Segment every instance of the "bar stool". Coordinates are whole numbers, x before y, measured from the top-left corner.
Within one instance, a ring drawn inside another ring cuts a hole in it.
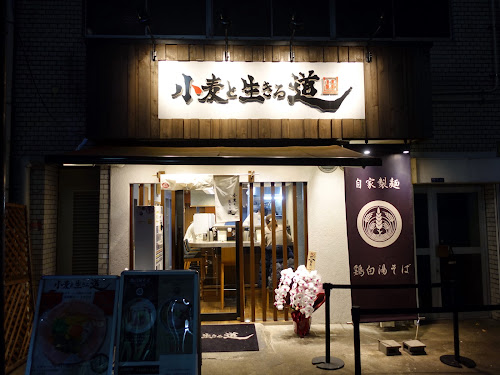
[[[184,242],[184,270],[190,269],[192,261],[198,263],[200,271],[200,285],[202,288],[205,277],[205,258],[201,252],[201,250],[192,250],[187,239]],[[200,287],[200,296],[202,296],[203,291]]]
[[[224,292],[225,288],[224,269],[225,265],[232,266],[236,266],[236,247],[221,247],[220,268],[220,291],[221,305],[221,309],[224,309]]]

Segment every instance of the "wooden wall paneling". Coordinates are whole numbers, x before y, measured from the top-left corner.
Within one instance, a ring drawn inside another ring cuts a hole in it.
[[[337,139],[343,139],[342,126],[342,120],[340,119],[333,119],[332,122],[332,138]]]
[[[237,229],[241,239],[239,242],[238,250],[239,256],[239,273],[237,269],[239,282],[240,296],[240,321],[243,322],[245,321],[245,273],[243,245],[243,240],[242,236],[243,230],[243,221],[239,220],[237,223]],[[240,182],[239,187],[239,213],[243,212],[243,192],[242,185]]]
[[[127,79],[127,129],[127,133],[130,138],[135,138],[137,135],[137,108],[138,86],[137,82],[138,72],[138,64],[136,51],[136,47],[133,43],[128,46],[128,55],[127,62],[128,60]]]
[[[304,122],[304,134],[305,138],[310,139],[317,139],[318,137],[318,120],[316,119],[305,119]]]
[[[253,46],[252,49],[252,61],[257,62],[261,62],[265,61],[264,56],[264,46]]]
[[[294,269],[296,270],[297,269],[299,265],[298,244],[298,213],[297,206],[298,208],[297,199],[297,183],[293,182],[292,188],[293,204],[292,203],[293,211],[293,231],[292,236],[294,244],[293,248],[294,254]]]
[[[308,203],[307,196],[307,182],[303,182],[303,208],[304,216],[303,214],[304,222],[304,229],[303,227],[304,233],[304,242],[305,254],[305,258],[307,261],[308,255],[308,206],[307,201]]]
[[[289,138],[294,139],[302,139],[305,137],[304,128],[304,120],[302,119],[290,119],[289,122]]]
[[[273,52],[272,61],[275,62],[280,62],[289,61],[290,54],[289,53],[289,46],[273,46]]]
[[[363,119],[353,119],[353,138],[360,139],[365,139],[366,137],[366,131],[365,120]]]
[[[272,238],[272,286],[269,290],[274,291],[277,287],[277,260],[276,237],[276,228],[275,224],[276,220],[276,206],[274,197],[275,195],[275,183],[271,181],[271,195],[273,199],[271,199],[271,208],[272,222],[271,226]],[[277,322],[277,309],[275,306],[273,309],[273,320]]]
[[[208,45],[204,46],[204,61],[216,61],[216,49],[215,45]]]
[[[152,139],[158,139],[160,136],[160,122],[158,116],[158,61],[151,61],[151,78],[150,95],[151,99],[150,106],[151,104],[150,113],[151,135],[150,135]]]
[[[266,139],[270,138],[271,131],[270,126],[271,128],[271,124],[269,119],[259,119],[259,138],[262,139]]]
[[[282,131],[281,120],[279,119],[271,119],[270,121],[269,119],[270,129],[270,138],[275,139],[283,138],[282,137]]]
[[[180,61],[189,61],[189,46],[187,45],[177,45],[177,60]]]
[[[220,133],[219,137],[222,139],[228,139],[229,137],[229,120],[227,119],[221,119],[220,122]]]
[[[242,61],[246,61],[245,58],[245,46],[237,45],[239,46],[233,46],[233,50],[231,54],[231,61],[237,61],[241,62]]]
[[[389,70],[390,72],[390,59],[386,51],[381,49],[377,51],[377,70],[378,92],[378,96],[379,114],[378,118],[379,138],[388,138],[391,133],[390,129],[389,129],[391,117],[390,115],[391,111],[391,106],[390,77]]]
[[[228,125],[228,138],[230,139],[234,139],[236,138],[237,130],[237,120],[235,119],[230,119]]]
[[[353,130],[354,124],[354,120],[352,119],[342,119],[342,128],[343,138],[346,139],[350,139],[354,138],[354,128]]]
[[[224,60],[225,48],[225,46],[222,46],[219,45],[215,46],[215,61],[219,62]]]
[[[267,267],[261,267],[261,293],[262,315],[262,320],[266,322],[266,315],[268,298],[267,283]],[[261,265],[266,265],[266,256],[265,251],[262,250],[265,248],[265,205],[261,203],[260,206],[261,230]],[[259,183],[260,202],[264,202],[264,183]]]
[[[161,45],[156,45],[156,61],[164,61],[166,58],[166,48],[165,44],[159,44]]]
[[[338,49],[338,54],[339,58],[338,61],[341,62],[348,62],[349,60],[349,47],[343,46],[339,46]]]
[[[149,45],[140,45],[138,48],[138,65],[139,69],[138,74],[138,95],[137,99],[138,103],[138,116],[137,120],[138,126],[137,136],[141,139],[149,139],[151,136],[151,61],[151,53]]]
[[[236,122],[236,138],[241,139],[245,139],[249,138],[249,129],[249,125],[250,121],[246,119],[237,119]]]
[[[332,120],[328,119],[319,119],[318,124],[318,137],[322,139],[328,139],[332,138]]]
[[[199,129],[199,119],[191,119],[189,120],[185,120],[185,122],[188,122],[190,126],[190,135],[191,139],[198,139],[200,138]]]
[[[364,77],[365,99],[365,108],[366,130],[368,138],[379,138],[380,136],[379,122],[378,85],[378,72],[377,68],[378,62],[378,51],[372,50],[372,62],[370,63],[364,62]]]
[[[282,137],[283,139],[287,139],[290,138],[290,120],[288,119],[282,119],[281,124],[282,133]]]
[[[250,278],[251,300],[251,319],[254,323],[256,318],[255,309],[256,302],[255,293],[255,282],[256,284],[255,275],[255,267],[256,259],[255,255],[254,234],[255,233],[253,207],[254,207],[253,192],[253,184],[251,181],[249,184],[249,208],[250,226],[249,230],[250,238]],[[239,185],[242,186],[242,184]]]
[[[209,119],[200,119],[199,122],[199,138],[202,139],[210,139],[211,137],[211,120]]]
[[[250,134],[250,138],[254,139],[258,139],[259,137],[259,120],[257,119],[251,119],[250,122],[250,126],[251,130]]]
[[[265,46],[264,47],[264,62],[272,62],[273,60],[273,50],[274,50],[272,46],[267,45]]]
[[[324,62],[338,62],[339,58],[338,51],[338,47],[336,46],[326,46],[328,47],[324,47],[323,56],[324,54]]]
[[[287,239],[287,219],[288,219],[286,207],[287,207],[287,196],[286,183],[282,182],[281,185],[282,207],[282,229],[283,227],[282,234],[282,244],[283,270],[286,266],[284,265],[287,264],[288,256],[287,257],[288,251],[288,246],[293,244],[288,244]],[[288,321],[288,308],[285,307],[284,312],[284,317],[285,321]]]
[[[189,45],[189,60],[192,61],[204,61],[205,59],[205,54],[204,47],[205,46],[196,44],[197,45]]]
[[[407,125],[406,110],[405,106],[407,93],[405,89],[404,62],[404,50],[401,48],[396,48],[391,55],[391,65],[392,67],[390,71],[391,93],[391,100],[392,104],[391,109],[391,122],[390,130],[391,128],[390,138],[403,138],[407,137],[406,129]]]
[[[169,139],[173,138],[172,135],[173,126],[172,125],[172,119],[161,119],[160,122],[160,139]]]
[[[211,128],[210,131],[211,135],[211,139],[217,139],[221,137],[220,135],[221,121],[220,119],[211,119],[210,124]]]
[[[180,139],[184,138],[184,120],[182,119],[173,119],[172,122],[172,138],[175,139]]]
[[[364,62],[365,59],[364,58],[365,53],[364,52],[364,47],[355,47],[351,46],[353,47],[349,47],[349,62]]]
[[[128,101],[127,88],[128,84],[127,80],[128,76],[128,66],[127,62],[128,56],[128,47],[123,45],[117,45],[115,50],[110,60],[110,77],[112,84],[108,87],[111,91],[110,104],[105,113],[108,113],[109,128],[111,131],[111,135],[116,138],[126,138],[128,135],[128,122],[127,109]]]
[[[309,47],[309,61],[312,62],[324,62],[323,49],[322,47],[315,46],[311,46],[313,47]]]
[[[299,62],[308,62],[310,61],[309,52],[309,47],[305,46],[294,46],[294,49],[295,57],[294,61]],[[288,56],[289,54],[289,48],[288,50]],[[288,60],[284,60],[282,61],[286,61]]]
[[[178,60],[177,45],[165,45],[165,59],[168,61],[176,61]]]
[[[252,46],[245,46],[244,49],[244,61],[248,62],[252,62],[253,60],[253,50]]]

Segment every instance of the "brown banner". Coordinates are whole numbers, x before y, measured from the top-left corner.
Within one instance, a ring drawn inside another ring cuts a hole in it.
[[[382,166],[361,168],[345,168],[346,209],[351,285],[398,285],[415,283],[415,265],[413,227],[413,193],[411,181],[410,155],[400,154],[382,157]],[[352,305],[364,308],[416,308],[416,289],[352,289]],[[413,319],[417,316],[387,315],[367,315],[360,318],[363,322]]]

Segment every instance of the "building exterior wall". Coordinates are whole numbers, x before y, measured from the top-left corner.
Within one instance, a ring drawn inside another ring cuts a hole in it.
[[[107,275],[109,271],[109,219],[110,197],[110,170],[109,166],[102,166],[100,170],[100,186],[99,219],[99,245],[98,274],[101,275]]]
[[[39,279],[44,275],[51,275],[55,274],[56,268],[57,223],[57,204],[58,182],[58,169],[53,166],[40,165],[32,166],[31,179],[30,230],[33,284],[36,292]]]

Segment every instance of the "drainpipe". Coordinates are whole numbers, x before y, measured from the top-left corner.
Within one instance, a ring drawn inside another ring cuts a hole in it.
[[[500,237],[499,232],[500,234],[499,219],[499,208],[498,196],[500,192],[500,185],[496,184],[495,188],[494,201],[495,210],[496,228],[496,236],[497,268],[498,275],[499,289],[499,295],[500,293]],[[499,301],[495,302],[499,304]],[[500,295],[499,298],[500,300]]]
[[[472,98],[467,95],[484,95],[494,93],[498,88],[499,83],[498,68],[498,50],[497,43],[496,20],[495,0],[490,0],[491,14],[493,49],[494,80],[494,83],[492,88],[485,90],[474,90],[465,92],[463,91],[447,91],[432,93],[433,101],[445,102],[450,101],[458,102],[459,101],[497,101],[500,99],[485,99],[484,97],[478,98]]]
[[[5,299],[4,283],[5,267],[5,213],[8,196],[9,167],[11,110],[11,92],[13,55],[14,31],[13,0],[7,0],[0,8],[0,20],[2,21],[4,36],[1,40],[1,49],[3,57],[0,64],[0,69],[2,73],[2,93],[1,97],[2,129],[2,169],[1,184],[2,196],[1,211],[2,217],[1,230],[0,267],[0,353],[5,353],[5,336],[4,327],[5,317],[4,313]],[[5,365],[0,365],[0,375],[5,375]]]

